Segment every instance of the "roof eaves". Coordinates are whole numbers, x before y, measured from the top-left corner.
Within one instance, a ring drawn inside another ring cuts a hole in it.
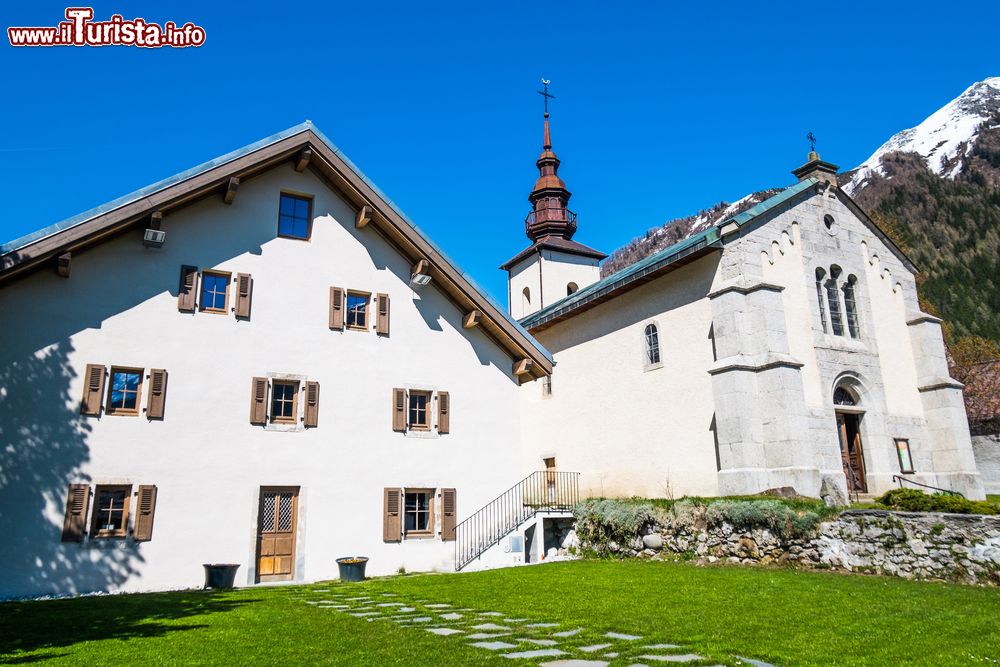
[[[815,186],[819,181],[814,178],[810,177],[758,203],[747,210],[723,220],[717,226],[721,227],[730,223],[734,223],[741,227],[755,218]]]

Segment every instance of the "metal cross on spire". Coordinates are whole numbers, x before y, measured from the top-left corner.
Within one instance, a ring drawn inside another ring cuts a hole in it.
[[[815,153],[815,146],[817,139],[811,131],[805,136],[810,143],[810,151]]]
[[[539,94],[543,96],[544,100],[544,112],[546,117],[548,116],[548,112],[547,107],[548,99],[553,98],[554,100],[554,96],[548,92],[548,87],[551,81],[543,78],[541,81],[543,83],[544,89],[543,91],[535,91]]]

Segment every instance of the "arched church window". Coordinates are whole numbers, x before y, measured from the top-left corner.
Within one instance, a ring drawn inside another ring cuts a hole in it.
[[[857,403],[855,398],[849,390],[843,387],[837,387],[834,392],[833,399],[835,405],[846,406],[856,406]]]
[[[824,288],[823,284],[826,273],[823,268],[817,268],[815,272],[815,286],[822,329],[824,333],[828,333],[828,327],[824,294]]]
[[[573,282],[569,282],[567,285],[567,296],[571,295],[579,290],[577,283]]]
[[[849,333],[852,338],[859,338],[859,323],[857,309],[855,292],[857,279],[855,275],[850,275],[843,287],[845,314]]]
[[[658,329],[656,325],[651,323],[646,326],[644,331],[646,348],[646,357],[647,365],[660,364],[660,354],[658,336]]]
[[[844,336],[844,329],[842,320],[838,285],[838,281],[841,271],[839,267],[833,266],[831,269],[830,276],[825,284],[832,331],[833,335]]]
[[[522,291],[522,310],[526,312],[530,310],[531,304],[531,299],[530,288],[526,287]]]

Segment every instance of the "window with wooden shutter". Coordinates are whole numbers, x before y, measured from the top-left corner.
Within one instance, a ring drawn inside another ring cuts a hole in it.
[[[100,416],[102,403],[105,372],[106,369],[104,365],[88,364],[85,371],[83,395],[81,403],[81,414],[91,416]]]
[[[388,294],[380,293],[377,296],[377,308],[376,331],[377,335],[389,335],[390,299]]]
[[[266,424],[267,414],[266,416],[268,386],[268,382],[266,378],[262,377],[254,377],[252,381],[251,396],[250,419],[250,424],[261,425]]]
[[[451,541],[455,540],[455,532],[457,516],[456,490],[453,488],[443,488],[441,493],[442,499],[442,526],[441,539],[444,541]]]
[[[305,400],[304,423],[304,427],[314,427],[318,426],[318,413],[320,386],[318,382],[311,381],[305,383],[305,390],[306,396]]]
[[[138,488],[136,513],[135,517],[133,537],[137,541],[147,541],[151,540],[153,527],[157,490],[156,485],[140,485]]]
[[[193,266],[185,265],[181,267],[178,294],[178,310],[184,312],[194,312],[196,307],[197,280],[198,276],[198,268]]]
[[[146,415],[148,419],[162,419],[164,415],[165,398],[167,381],[167,372],[163,369],[150,369],[150,388],[147,404]]]
[[[407,427],[406,414],[407,410],[406,399],[406,393],[405,389],[397,388],[393,388],[393,411],[392,422],[394,431],[405,432]]]
[[[250,274],[239,273],[237,276],[237,295],[235,307],[235,316],[238,318],[250,318],[253,281]]]
[[[82,542],[85,533],[87,509],[89,498],[89,484],[69,484],[64,523],[61,540],[63,542]]]
[[[448,392],[442,391],[438,391],[438,434],[446,434],[450,433],[450,396]]]
[[[94,502],[92,511],[91,538],[112,538],[125,537],[127,533],[129,509],[132,492],[131,485],[95,485]]]
[[[402,532],[401,525],[401,488],[384,488],[384,495],[383,539],[386,542],[397,542],[401,541]]]
[[[338,287],[330,287],[329,310],[329,329],[343,329],[345,320],[344,316],[345,294],[343,289]]]

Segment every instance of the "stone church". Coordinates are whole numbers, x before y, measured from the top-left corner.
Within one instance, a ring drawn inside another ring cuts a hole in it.
[[[806,162],[792,172],[798,182],[762,202],[603,279],[598,266],[604,254],[576,241],[579,221],[568,207],[570,193],[560,177],[546,116],[538,181],[528,197],[533,207],[525,222],[530,245],[502,266],[509,274],[510,313],[555,357],[553,375],[521,388],[524,469],[548,465],[580,472],[583,495],[646,497],[749,494],[790,486],[802,495],[840,499],[881,493],[898,485],[898,479],[958,491],[973,499],[985,498],[972,450],[960,383],[949,377],[939,319],[920,310],[914,278],[918,269],[839,186],[836,167],[811,151]]]
[[[876,493],[896,485],[896,476],[982,498],[959,386],[947,373],[939,321],[918,309],[912,264],[836,184],[835,167],[811,154],[794,185],[769,200],[603,279],[600,252],[573,240],[577,227],[546,120],[538,177],[525,227],[531,245],[504,265],[509,275],[509,313],[497,304],[310,122],[296,126],[0,247],[0,499],[0,522],[6,545],[0,597],[200,586],[205,564],[236,566],[238,585],[335,578],[338,556],[367,556],[368,574],[497,566],[536,560],[546,554],[551,526],[571,520],[571,505],[586,495],[748,494],[786,485],[810,496]]]

